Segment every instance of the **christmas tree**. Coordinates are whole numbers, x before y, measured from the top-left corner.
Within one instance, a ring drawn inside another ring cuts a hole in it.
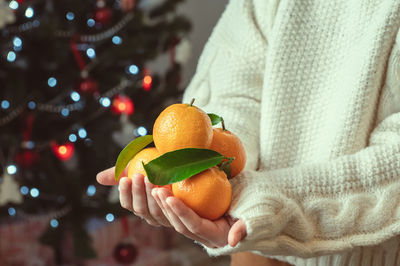
[[[121,148],[137,136],[149,134],[156,115],[168,104],[179,101],[182,92],[180,84],[181,63],[177,58],[176,50],[180,47],[190,28],[190,22],[176,12],[176,7],[183,0],[96,0],[81,1],[77,0],[0,0],[0,210],[0,221],[17,222],[25,217],[40,216],[49,216],[49,227],[40,240],[58,250],[66,232],[73,237],[75,257],[90,258],[95,256],[87,230],[88,222],[94,217],[109,221],[125,214],[118,201],[110,195],[110,189],[98,185],[95,180],[96,173],[113,165]],[[162,73],[153,73],[147,64],[165,52],[170,55],[169,67]]]

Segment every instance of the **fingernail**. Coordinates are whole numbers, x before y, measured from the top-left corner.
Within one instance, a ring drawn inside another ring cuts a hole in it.
[[[133,179],[133,178],[137,179],[143,176],[141,175],[143,174],[138,173],[134,173],[131,178]]]
[[[147,176],[145,178],[145,184],[151,187],[155,186],[149,181],[149,180]]]
[[[157,191],[160,198],[164,201],[165,201],[166,197],[165,193],[163,193],[165,192],[160,189],[157,190]]]
[[[165,200],[168,205],[171,206],[172,206],[171,203],[171,197],[167,197]]]

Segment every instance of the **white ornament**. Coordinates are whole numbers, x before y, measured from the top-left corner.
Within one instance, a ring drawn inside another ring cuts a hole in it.
[[[122,147],[126,146],[128,143],[134,139],[134,132],[136,128],[136,126],[129,121],[128,116],[127,114],[122,114],[120,120],[120,121],[122,125],[122,129],[119,131],[114,132],[112,135],[113,140]]]
[[[23,201],[23,197],[20,192],[19,187],[19,185],[12,176],[10,176],[5,170],[5,174],[1,183],[0,184],[0,206],[2,206],[8,203],[21,204]]]
[[[0,29],[4,27],[5,25],[9,24],[14,23],[16,19],[13,11],[8,5],[8,3],[3,0],[0,0]]]
[[[180,64],[182,65],[186,64],[189,60],[191,56],[191,44],[188,39],[184,39],[176,46],[175,51],[175,61]]]

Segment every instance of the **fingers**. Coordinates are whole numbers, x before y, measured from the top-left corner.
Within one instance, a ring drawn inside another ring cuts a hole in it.
[[[226,219],[223,218],[215,221],[204,219],[199,216],[191,209],[185,205],[182,201],[177,198],[173,197],[166,198],[167,203],[173,211],[179,218],[189,231],[196,235],[208,240],[215,247],[221,247],[227,245],[227,237],[229,230],[230,226]],[[221,234],[225,237],[220,237]]]
[[[131,190],[131,187],[132,183],[130,179],[126,177],[124,177],[120,179],[119,187],[120,203],[122,207],[129,210],[133,212],[133,206],[132,202],[133,202]]]
[[[122,207],[131,211],[136,215],[146,220],[150,225],[157,226],[163,225],[164,226],[171,226],[168,220],[163,213],[161,209],[151,194],[151,190],[154,186],[141,174],[136,174],[132,176],[132,180],[126,177],[122,177],[119,184],[120,202]]]
[[[246,227],[244,223],[241,219],[239,219],[233,224],[229,232],[228,237],[228,242],[231,247],[235,247],[241,240],[245,238],[247,234],[246,231]]]
[[[147,201],[148,209],[150,214],[157,223],[162,225],[170,227],[171,226],[168,220],[154,198],[152,194],[152,190],[155,186],[149,182],[148,178],[146,176],[145,178],[145,188],[147,197]]]
[[[109,185],[107,186],[117,185],[118,183],[119,182],[115,180],[115,174],[114,176],[115,167],[112,167],[98,173],[96,177],[97,182],[103,185]],[[127,171],[125,168],[121,176],[125,176],[127,175]]]
[[[197,234],[188,229],[188,227],[183,223],[178,215],[174,212],[169,204],[167,199],[173,198],[172,194],[169,190],[162,188],[157,188],[155,193],[155,197],[161,208],[166,215],[168,217],[169,221],[176,231],[188,237],[209,247],[216,247],[211,242]],[[197,220],[194,223],[200,223],[198,220],[202,219],[195,214],[191,209],[185,206],[185,210],[190,210],[198,217],[192,216],[191,217]]]
[[[132,194],[133,210],[135,214],[145,219],[149,224],[154,225],[158,225],[151,215],[150,214],[147,201],[146,188],[145,189],[144,176],[141,174],[134,174],[132,177]]]
[[[158,195],[158,189],[154,188],[153,188],[151,193],[158,206],[159,206],[164,216],[168,221],[168,222],[172,227],[172,223],[171,225],[170,221],[167,210],[165,209],[164,208],[161,201],[160,197]]]

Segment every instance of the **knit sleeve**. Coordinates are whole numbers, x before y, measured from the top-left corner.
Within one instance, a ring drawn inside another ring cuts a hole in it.
[[[243,219],[247,228],[248,236],[234,248],[227,246],[215,249],[206,248],[210,255],[219,255],[248,250],[268,256],[286,256],[311,257],[347,251],[357,246],[364,246],[380,244],[386,240],[400,235],[400,37],[398,36],[389,59],[385,83],[382,89],[376,121],[376,125],[370,135],[367,147],[355,153],[339,157],[329,161],[302,165],[268,171],[259,171],[248,169],[232,180],[234,193],[230,213],[234,217]]]
[[[259,147],[259,131],[260,107],[267,42],[265,33],[272,25],[272,20],[268,17],[258,17],[254,9],[252,1],[242,0],[231,0],[214,29],[207,43],[199,60],[196,72],[184,95],[183,102],[189,103],[191,99],[195,97],[195,105],[210,113],[218,114],[224,118],[227,129],[235,133],[243,141],[247,154],[247,160],[246,169],[256,169],[258,161]],[[274,12],[273,5],[269,9],[272,17]],[[261,27],[266,30],[260,32]]]

